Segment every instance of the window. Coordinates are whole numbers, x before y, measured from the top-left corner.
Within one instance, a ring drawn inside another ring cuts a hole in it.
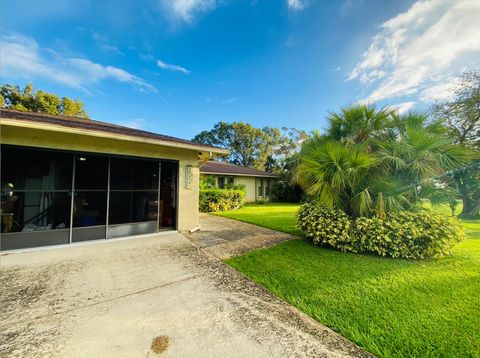
[[[269,197],[270,194],[271,184],[270,180],[266,179],[265,180],[266,184],[265,195],[267,197]]]
[[[262,179],[258,179],[258,195],[259,197],[263,197],[264,195],[264,180]]]
[[[234,177],[219,176],[217,179],[217,184],[218,188],[224,189],[227,188],[231,188],[234,184]]]

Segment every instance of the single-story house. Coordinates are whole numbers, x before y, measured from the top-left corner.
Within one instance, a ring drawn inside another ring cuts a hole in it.
[[[217,148],[163,135],[97,121],[36,113],[1,109],[0,113],[1,165],[1,227],[0,250],[6,250],[73,243],[90,240],[102,240],[169,230],[185,231],[199,226],[198,202],[199,194],[199,165],[216,155],[229,153],[225,149]]]
[[[200,174],[203,176],[210,176],[214,177],[216,186],[223,189],[227,184],[240,185],[244,185],[246,190],[246,202],[254,202],[258,200],[268,200],[270,196],[270,190],[273,183],[279,179],[279,175],[267,172],[254,168],[244,167],[223,162],[213,161],[207,161],[200,166]]]

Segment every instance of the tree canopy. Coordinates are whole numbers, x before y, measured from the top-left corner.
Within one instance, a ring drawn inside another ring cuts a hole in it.
[[[19,86],[8,84],[3,85],[0,89],[0,103],[1,107],[11,109],[23,111],[30,111],[58,115],[62,115],[88,119],[88,115],[84,108],[84,104],[80,100],[63,97],[40,90],[34,90],[33,86],[30,82],[22,90]]]
[[[242,122],[234,122],[230,123],[222,122],[215,124],[212,130],[207,131],[203,131],[194,137],[193,141],[200,143],[226,148],[230,150],[230,155],[220,158],[221,160],[245,167],[252,167],[264,170],[265,169],[272,171],[276,168],[274,163],[279,159],[287,157],[297,150],[299,143],[308,137],[305,132],[292,128],[280,128],[271,127],[257,128],[249,124]]]
[[[443,122],[449,130],[449,133],[457,144],[470,147],[478,153],[477,160],[472,161],[470,165],[453,171],[451,176],[452,182],[452,186],[457,189],[463,202],[462,217],[476,217],[480,216],[480,159],[480,117],[480,70],[471,70],[464,73],[462,78],[456,86],[451,89],[451,99],[447,101],[436,103],[431,110],[431,114],[434,118]]]

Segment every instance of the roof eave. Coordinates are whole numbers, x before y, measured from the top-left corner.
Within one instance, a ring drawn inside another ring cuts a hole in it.
[[[53,131],[61,133],[66,133],[105,138],[134,142],[147,143],[167,147],[186,149],[222,155],[229,154],[227,149],[215,147],[196,145],[193,143],[185,143],[140,137],[122,134],[110,133],[102,131],[89,129],[62,126],[61,124],[54,124],[38,122],[34,122],[26,120],[5,118],[0,118],[0,125],[5,125],[18,127]]]
[[[251,177],[271,178],[280,178],[280,176],[274,175],[275,174],[271,175],[251,174],[245,174],[225,172],[205,172],[200,169],[200,174],[220,175],[238,176]]]

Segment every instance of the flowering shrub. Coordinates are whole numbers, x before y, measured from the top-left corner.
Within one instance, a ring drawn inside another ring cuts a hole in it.
[[[343,251],[371,253],[382,256],[390,256],[396,258],[420,259],[445,256],[450,253],[452,246],[464,238],[464,233],[459,223],[456,219],[438,214],[430,211],[391,213],[381,217],[359,217],[355,219],[338,210],[330,210],[311,204],[305,204],[300,209],[298,215],[298,224],[306,237],[312,240],[314,244],[321,244],[330,246]]]
[[[205,189],[200,191],[199,206],[201,212],[210,212],[225,211],[235,209],[241,207],[245,203],[245,199],[246,195],[245,190],[231,189],[225,189],[213,188],[211,189]]]
[[[354,251],[350,248],[349,235],[351,224],[352,224],[350,219],[343,211],[337,210],[327,210],[311,204],[303,204],[300,208],[298,215],[298,224],[306,237],[310,239],[316,244],[325,244],[339,249],[343,251]]]

